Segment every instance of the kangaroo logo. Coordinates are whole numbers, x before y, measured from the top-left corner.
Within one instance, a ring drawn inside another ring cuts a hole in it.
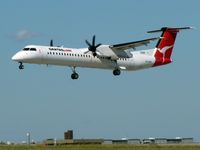
[[[161,49],[160,48],[156,49],[161,53],[163,54],[163,58],[165,58],[165,54],[167,50],[173,47],[175,45],[170,45],[172,46],[166,46]]]

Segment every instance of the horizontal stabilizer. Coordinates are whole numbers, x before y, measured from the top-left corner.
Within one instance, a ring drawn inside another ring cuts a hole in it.
[[[149,31],[146,33],[153,33],[162,32],[167,30],[171,30],[174,31],[172,30],[177,31],[188,29],[193,29],[193,27],[186,27],[174,28],[166,27],[162,27],[162,28],[158,30]]]

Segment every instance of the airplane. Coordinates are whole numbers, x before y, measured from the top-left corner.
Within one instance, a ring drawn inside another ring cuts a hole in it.
[[[149,68],[155,67],[168,64],[172,62],[171,57],[175,42],[177,33],[182,30],[188,29],[192,29],[192,27],[171,28],[172,27],[163,27],[158,30],[149,31],[146,33],[153,33],[162,32],[161,37],[152,38],[136,41],[125,43],[110,45],[96,44],[95,42],[96,36],[94,35],[91,43],[86,40],[85,41],[89,48],[78,48],[80,49],[72,48],[66,48],[62,46],[53,46],[53,40],[51,40],[49,46],[33,45],[28,45],[18,52],[12,57],[12,60],[18,62],[20,70],[24,69],[23,63],[36,64],[56,65],[61,66],[69,66],[72,70],[71,79],[78,79],[79,75],[76,71],[76,67],[84,67],[91,68],[108,69],[113,70],[113,75],[118,76],[121,74],[121,71],[131,71]],[[154,40],[158,40],[155,48],[151,49],[134,51],[134,49],[140,46],[148,45],[152,41],[156,41]]]

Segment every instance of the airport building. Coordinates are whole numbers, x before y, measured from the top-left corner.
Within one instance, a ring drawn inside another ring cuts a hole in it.
[[[172,138],[168,139],[164,138],[155,138],[155,140],[151,139],[129,139],[125,140],[121,139],[117,140],[105,139],[80,139],[64,140],[60,140],[48,139],[44,141],[44,144],[47,145],[59,145],[76,144],[137,144],[135,145],[144,144],[194,144],[193,138],[184,138],[180,139]]]
[[[75,144],[193,144],[194,142],[193,138],[183,138],[179,137],[173,138],[153,138],[137,139],[139,138],[132,139],[128,139],[124,138],[120,139],[73,139],[73,130],[68,130],[68,131],[64,133],[64,139],[62,140],[48,139],[44,141],[44,144],[47,145],[58,145]]]
[[[143,139],[142,142],[144,144],[189,144],[194,143],[194,142],[193,138],[185,138],[178,137],[174,138],[151,138]]]

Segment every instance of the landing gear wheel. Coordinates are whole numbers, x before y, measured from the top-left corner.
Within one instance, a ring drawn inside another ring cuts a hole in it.
[[[78,79],[79,77],[80,76],[76,73],[72,73],[71,76],[72,79],[75,80],[73,79]]]
[[[20,70],[24,69],[24,66],[21,61],[19,67]]]
[[[119,69],[115,69],[114,71],[113,69],[113,75],[117,76],[120,75],[121,71]]]

